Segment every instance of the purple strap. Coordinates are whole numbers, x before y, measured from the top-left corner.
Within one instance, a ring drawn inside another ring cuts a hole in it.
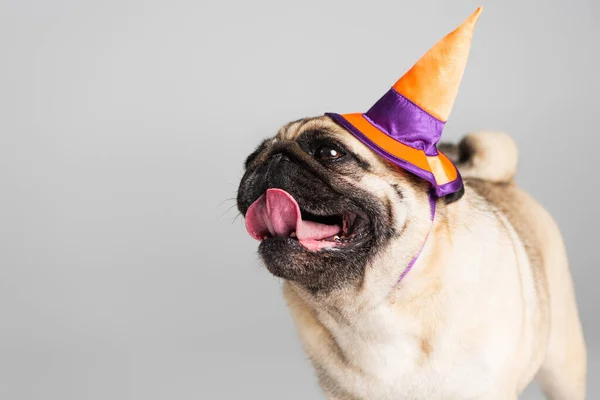
[[[408,265],[406,269],[402,273],[396,284],[397,286],[401,281],[413,267],[421,253],[433,228],[433,222],[435,217],[436,209],[436,197],[433,191],[428,191],[428,195],[430,206],[430,216],[432,223],[431,228],[424,240],[423,244],[418,252]]]

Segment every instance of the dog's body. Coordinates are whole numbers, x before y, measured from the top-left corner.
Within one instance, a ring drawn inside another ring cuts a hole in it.
[[[250,162],[239,193],[246,193],[257,184],[257,168],[266,177],[260,190],[239,197],[242,213],[265,187],[280,187],[290,192],[313,212],[309,197],[296,188],[295,177],[286,172],[286,179],[273,179],[272,165],[264,171],[257,166],[268,161],[274,153],[289,151],[293,162],[302,165],[303,186],[306,169],[318,179],[353,204],[361,199],[352,190],[368,193],[369,203],[359,204],[369,216],[370,239],[359,238],[357,244],[308,254],[287,240],[288,251],[276,238],[261,243],[261,254],[270,272],[285,278],[284,293],[298,329],[300,338],[328,399],[348,400],[401,399],[515,399],[536,375],[550,400],[582,400],[585,395],[586,352],[566,255],[560,232],[547,212],[513,183],[517,162],[517,150],[511,139],[502,134],[482,133],[468,136],[460,145],[439,147],[458,165],[465,180],[464,196],[456,201],[437,200],[436,216],[432,223],[426,185],[383,160],[326,117],[294,122],[265,144]],[[316,131],[326,131],[360,162],[325,166],[328,171],[295,153],[291,143],[300,142]],[[398,278],[418,253],[417,262],[399,283]],[[344,252],[351,254],[338,262],[330,259]],[[310,189],[315,193],[327,192],[319,184]],[[291,266],[278,265],[275,254]]]

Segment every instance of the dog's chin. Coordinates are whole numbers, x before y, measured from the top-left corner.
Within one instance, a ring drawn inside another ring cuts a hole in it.
[[[286,237],[266,237],[259,245],[259,253],[267,269],[275,276],[300,284],[313,292],[328,291],[347,283],[361,278],[368,256],[372,252],[374,245],[370,218],[365,214],[346,211],[336,215],[319,216],[302,209],[303,217],[316,222],[339,220],[343,227],[342,231],[337,235],[321,240],[308,242],[300,240],[294,235]]]

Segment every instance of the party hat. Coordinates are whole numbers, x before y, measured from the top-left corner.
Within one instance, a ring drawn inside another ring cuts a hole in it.
[[[405,74],[394,84],[392,88],[365,113],[340,114],[325,113],[377,153],[406,170],[430,182],[439,198],[460,190],[463,184],[462,179],[455,165],[442,153],[436,149],[444,126],[451,112],[467,62],[475,24],[482,10],[481,6],[455,30],[446,36],[433,47]]]

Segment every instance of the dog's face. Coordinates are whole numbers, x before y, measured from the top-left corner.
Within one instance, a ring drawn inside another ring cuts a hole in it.
[[[324,294],[353,285],[359,288],[370,269],[375,269],[374,273],[389,275],[390,282],[398,278],[398,274],[418,250],[423,238],[423,232],[430,223],[426,183],[384,160],[326,116],[293,122],[283,127],[275,137],[265,141],[246,159],[246,170],[239,187],[237,200],[239,210],[246,218],[246,225],[251,235],[260,240],[259,253],[267,268],[272,274],[298,284],[313,294]],[[394,254],[394,267],[383,262],[392,250]]]

